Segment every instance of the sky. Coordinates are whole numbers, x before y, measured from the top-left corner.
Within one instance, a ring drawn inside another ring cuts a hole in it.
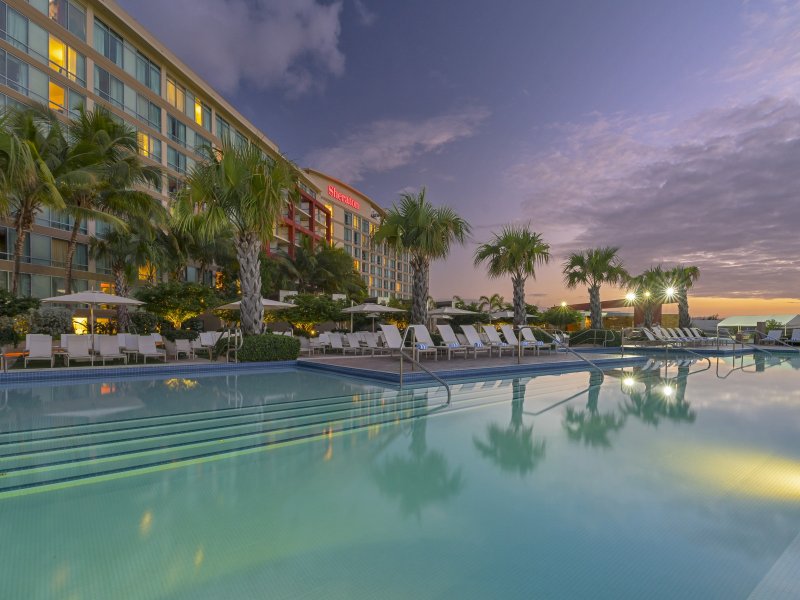
[[[800,0],[647,0],[452,1],[406,0],[118,0],[121,5],[241,111],[300,166],[312,166],[349,183],[389,208],[400,193],[426,187],[429,200],[455,208],[474,227],[470,241],[432,268],[431,293],[437,300],[456,295],[472,299],[497,292],[511,300],[510,279],[491,280],[471,263],[474,249],[506,224],[528,224],[551,245],[551,261],[526,285],[527,301],[545,308],[563,301],[586,302],[586,290],[565,290],[560,268],[569,252],[597,246],[617,245],[626,267],[634,274],[654,265],[693,264],[702,272],[690,299],[692,315],[800,312]],[[604,299],[621,298],[625,291],[603,288]]]

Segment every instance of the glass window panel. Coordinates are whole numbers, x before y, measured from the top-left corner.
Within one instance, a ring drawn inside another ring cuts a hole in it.
[[[66,28],[68,25],[68,4],[67,0],[50,0],[49,5],[49,17]]]
[[[84,270],[88,269],[88,246],[85,244],[81,244],[77,244],[75,249],[75,253],[73,257],[73,265],[77,268]]]
[[[81,108],[84,108],[86,99],[84,96],[75,91],[70,89],[68,93],[69,101],[69,111],[75,115],[79,114]]]
[[[51,256],[51,237],[31,233],[28,238],[30,245],[30,254],[31,262],[35,264],[48,265],[50,264]]]
[[[38,60],[47,63],[48,47],[48,39],[49,37],[47,31],[30,21],[28,32],[28,38],[29,54],[31,54]]]
[[[27,52],[28,38],[28,20],[15,10],[8,8],[7,17],[7,28],[8,40],[11,44],[20,49]]]
[[[66,264],[66,258],[68,250],[68,242],[65,240],[53,238],[51,247],[52,261],[52,266],[57,267],[64,267]]]
[[[27,95],[28,91],[28,65],[15,57],[11,55],[7,55],[5,62],[5,70],[6,82],[9,87],[17,91]]]
[[[50,36],[49,40],[48,55],[51,68],[57,72],[64,73],[68,70],[68,52],[66,44],[62,41],[54,36]]]
[[[29,3],[35,8],[41,12],[47,15],[49,7],[49,0],[29,0]]]
[[[49,76],[37,69],[29,65],[29,96],[33,97],[41,102],[46,102],[49,95]]]
[[[49,84],[49,105],[51,109],[63,112],[66,108],[66,96],[65,89],[51,81]]]
[[[44,298],[48,297],[51,291],[51,282],[49,276],[39,275],[30,275],[30,296],[36,298]]]
[[[123,51],[122,49],[124,70],[132,76],[138,79],[137,74],[137,54],[134,49],[127,45],[123,44]]]

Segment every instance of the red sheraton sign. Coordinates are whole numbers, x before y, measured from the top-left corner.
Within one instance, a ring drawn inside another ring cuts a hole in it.
[[[350,196],[340,192],[335,186],[329,185],[327,189],[328,195],[334,199],[339,201],[357,210],[360,209],[360,203],[354,199]]]

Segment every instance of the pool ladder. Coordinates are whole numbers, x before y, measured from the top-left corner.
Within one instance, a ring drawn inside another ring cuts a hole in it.
[[[452,398],[452,392],[450,386],[445,381],[423,365],[412,356],[407,354],[404,350],[408,334],[414,331],[415,325],[409,325],[404,332],[399,350],[400,357],[399,384],[400,389],[403,389],[404,373],[404,358],[410,361],[412,365],[412,371],[414,365],[418,366],[421,370],[425,372],[445,388],[447,395],[446,405],[450,406]],[[412,334],[412,346],[414,343],[414,337]]]

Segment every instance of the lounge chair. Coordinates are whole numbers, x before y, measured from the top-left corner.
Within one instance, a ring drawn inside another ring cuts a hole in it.
[[[167,358],[166,351],[157,349],[154,340],[148,336],[137,336],[137,349],[136,353],[137,357],[141,356],[144,360],[145,365],[147,358],[153,358],[160,359],[166,362]]]
[[[80,335],[70,340],[66,351],[64,354],[65,363],[68,368],[70,365],[70,361],[81,362],[89,362],[93,365],[93,357],[90,352],[89,343],[89,336],[85,335]]]
[[[49,340],[52,346],[52,336],[45,334],[26,334],[25,347],[26,351],[30,349],[30,345],[33,340]]]
[[[394,354],[395,351],[402,351],[402,337],[397,326],[389,324],[382,324],[380,325],[384,338],[385,346],[390,352],[390,354]]]
[[[791,344],[795,344],[800,343],[800,329],[793,329],[792,332],[792,336],[787,341],[787,343]]]
[[[391,349],[383,345],[379,345],[379,338],[376,334],[372,333],[369,335],[364,336],[365,342],[367,346],[367,350],[369,350],[372,355],[378,354],[391,353]]]
[[[126,365],[128,361],[128,356],[124,353],[120,351],[118,341],[116,336],[104,335],[98,335],[96,338],[96,343],[95,350],[98,354],[98,358],[101,360],[103,365],[105,366],[107,360],[115,360],[122,359]]]
[[[413,358],[418,361],[419,361],[421,354],[433,354],[434,360],[438,360],[438,353],[441,347],[437,347],[433,341],[427,328],[425,325],[418,324],[409,326],[413,328],[414,344],[412,351]]]
[[[523,356],[526,349],[533,350],[534,354],[538,355],[539,347],[524,340],[520,341],[517,337],[511,326],[506,324],[507,325],[501,325],[501,331],[507,343],[518,351],[521,349]]]
[[[330,333],[329,336],[330,343],[332,350],[340,351],[342,354],[353,353],[360,353],[360,347],[355,348],[350,346],[344,346],[342,341],[342,337],[337,333]]]
[[[350,347],[354,349],[354,353],[364,354],[364,349],[361,344],[361,340],[360,336],[356,333],[347,333],[346,338]]]
[[[438,330],[443,339],[445,349],[446,349],[448,361],[451,359],[453,354],[462,353],[466,359],[470,347],[462,344],[457,337],[451,326],[446,324],[441,325],[437,325]]]
[[[492,346],[484,343],[477,331],[473,325],[462,325],[461,327],[462,331],[466,337],[469,346],[473,352],[473,358],[476,359],[479,352],[486,352],[490,358],[492,355]]]
[[[526,342],[531,345],[535,346],[539,350],[546,349],[549,354],[552,350],[553,344],[542,341],[537,339],[534,335],[532,331],[529,327],[524,327],[520,329],[520,333],[523,339],[523,342]]]
[[[510,354],[514,355],[514,348],[509,344],[501,339],[496,329],[491,325],[483,325],[483,331],[488,340],[488,345],[492,348],[497,349],[498,353],[498,356],[502,356],[503,351],[507,350]]]
[[[27,340],[27,354],[24,359],[24,367],[27,368],[28,362],[46,360],[50,362],[50,366],[53,367],[55,358],[53,352],[52,337],[48,335],[38,334],[37,337],[32,337]]]
[[[761,344],[770,344],[777,345],[781,341],[782,331],[781,329],[771,329],[760,341]]]

